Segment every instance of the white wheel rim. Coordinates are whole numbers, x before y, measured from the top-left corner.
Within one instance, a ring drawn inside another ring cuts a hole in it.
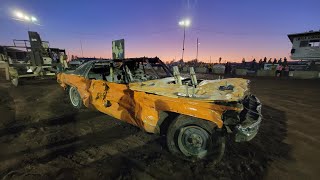
[[[72,87],[71,87],[69,91],[70,100],[73,106],[78,106],[79,104],[80,97],[78,92],[76,88]]]

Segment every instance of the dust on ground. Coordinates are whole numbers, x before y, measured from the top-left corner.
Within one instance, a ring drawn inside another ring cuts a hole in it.
[[[86,109],[78,111],[72,108],[66,95],[54,80],[31,80],[18,87],[13,87],[4,81],[0,82],[0,178],[5,179],[161,179],[286,179],[316,179],[320,172],[318,164],[320,160],[319,111],[320,100],[319,95],[320,83],[316,80],[298,80],[253,78],[251,84],[251,89],[263,103],[263,121],[258,134],[255,139],[249,142],[241,143],[228,142],[225,155],[220,164],[213,166],[208,162],[191,163],[178,159],[170,154],[167,149],[164,137],[146,133],[135,127],[93,110]]]

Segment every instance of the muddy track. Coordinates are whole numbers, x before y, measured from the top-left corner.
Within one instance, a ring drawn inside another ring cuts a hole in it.
[[[0,109],[1,115],[0,138],[0,178],[7,179],[27,178],[32,179],[75,179],[79,178],[86,179],[204,179],[262,179],[276,176],[280,178],[286,177],[295,168],[296,162],[303,163],[297,156],[296,146],[301,144],[295,144],[290,138],[292,124],[295,119],[288,113],[291,109],[284,108],[283,103],[287,103],[295,92],[290,92],[290,88],[284,92],[286,96],[280,101],[272,101],[284,89],[279,87],[272,89],[275,80],[252,80],[252,89],[264,104],[262,112],[264,117],[259,133],[253,141],[244,143],[234,143],[230,140],[227,144],[226,153],[220,164],[213,166],[208,162],[190,163],[173,157],[167,150],[165,143],[165,138],[146,133],[130,125],[116,120],[108,116],[92,110],[85,110],[77,111],[71,108],[64,93],[55,82],[50,80],[40,83],[36,82],[26,83],[19,87],[15,88],[8,86],[0,86]],[[303,170],[291,175],[298,178],[301,174],[312,179],[317,174],[315,167],[305,174]],[[314,116],[311,110],[305,116],[307,121],[313,121],[309,118]],[[293,87],[295,82],[285,81],[286,86]],[[307,84],[309,89],[318,88],[311,83]],[[311,103],[318,103],[314,99],[310,98]],[[309,168],[313,168],[312,164],[305,164]],[[319,152],[319,149],[312,149],[313,152]],[[319,140],[317,135],[314,140]],[[305,138],[302,134],[300,138]],[[315,125],[319,125],[316,121]]]

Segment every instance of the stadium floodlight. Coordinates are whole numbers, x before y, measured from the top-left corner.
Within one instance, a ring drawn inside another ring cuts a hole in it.
[[[21,21],[29,22],[35,24],[37,24],[38,20],[35,16],[30,15],[21,11],[18,10],[13,12],[14,17],[13,19]]]
[[[184,19],[186,20],[179,21],[179,25],[185,27],[186,27],[190,26],[191,22],[189,19]]]
[[[32,15],[31,20],[32,22],[36,22],[37,20],[37,18],[33,16]]]
[[[24,20],[29,21],[31,20],[29,16],[25,15],[24,18]]]
[[[22,19],[24,16],[22,12],[18,11],[16,12],[15,13],[16,17]]]

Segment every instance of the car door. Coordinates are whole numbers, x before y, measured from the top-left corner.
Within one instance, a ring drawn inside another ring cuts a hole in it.
[[[109,82],[113,80],[106,81],[111,78],[104,78],[107,80],[98,80],[92,79],[90,85],[89,90],[90,96],[90,104],[96,109],[104,113],[126,122],[130,123],[137,126],[141,126],[136,120],[135,115],[135,111],[134,92],[128,88],[128,83]],[[110,71],[114,72],[113,67],[111,63]]]

